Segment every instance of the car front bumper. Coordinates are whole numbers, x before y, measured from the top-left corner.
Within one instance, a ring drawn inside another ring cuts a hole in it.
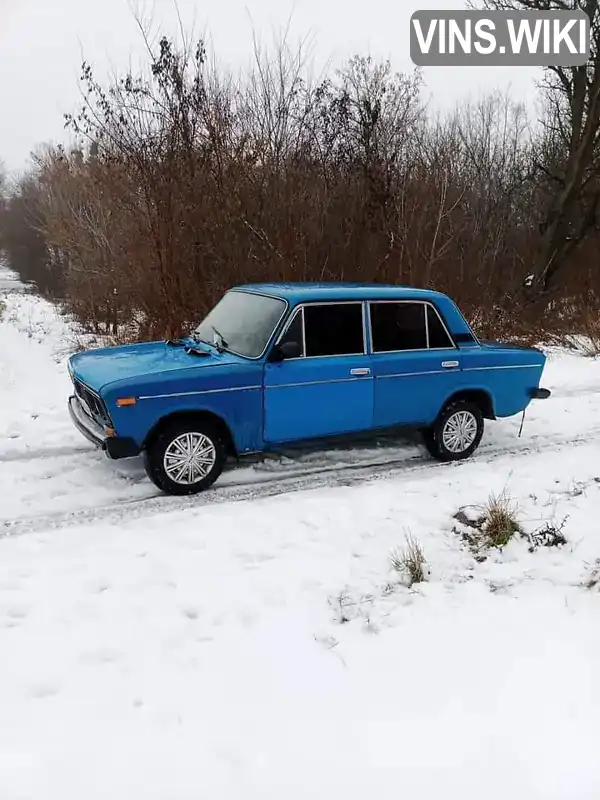
[[[109,436],[102,426],[86,413],[79,399],[74,395],[69,398],[68,407],[72,421],[79,431],[91,442],[105,451],[110,458],[115,459],[127,458],[139,455],[141,450],[135,440],[129,437]]]

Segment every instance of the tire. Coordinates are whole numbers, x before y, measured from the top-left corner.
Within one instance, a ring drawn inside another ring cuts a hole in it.
[[[145,450],[143,455],[146,472],[151,481],[163,492],[173,495],[191,495],[209,488],[218,478],[222,472],[226,456],[225,447],[215,428],[206,422],[186,421],[170,425],[163,430]],[[197,452],[195,460],[188,460],[188,454],[192,453],[199,450],[202,456],[199,460]]]
[[[460,400],[449,404],[444,408],[432,426],[424,431],[423,437],[425,446],[428,451],[435,459],[445,462],[463,460],[471,456],[479,445],[484,431],[484,420],[482,411],[478,405],[470,401]]]

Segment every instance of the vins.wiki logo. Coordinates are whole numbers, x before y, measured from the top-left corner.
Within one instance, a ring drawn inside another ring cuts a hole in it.
[[[504,11],[489,12],[472,11],[418,11],[413,14],[410,25],[410,51],[413,62],[419,66],[582,66],[590,58],[590,20],[583,11],[512,12]]]

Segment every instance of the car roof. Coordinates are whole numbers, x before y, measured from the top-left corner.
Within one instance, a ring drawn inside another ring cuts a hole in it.
[[[237,291],[245,291],[278,297],[286,300],[291,303],[355,300],[396,299],[417,299],[424,300],[445,297],[438,292],[406,286],[378,283],[318,282],[299,282],[295,283],[263,283],[243,284],[232,288]]]

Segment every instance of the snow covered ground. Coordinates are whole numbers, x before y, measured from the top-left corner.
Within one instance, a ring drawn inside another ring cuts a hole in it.
[[[519,439],[520,418],[489,424],[477,457],[460,465],[439,465],[423,459],[420,449],[405,443],[274,460],[228,472],[212,491],[193,499],[159,497],[137,461],[109,463],[72,428],[65,406],[70,387],[64,364],[71,343],[68,325],[49,304],[30,295],[10,293],[0,327],[0,800],[223,800],[417,798],[588,800],[600,798],[600,590],[586,587],[600,556],[600,361],[553,351],[543,381],[554,397],[531,407]],[[480,503],[506,488],[519,504],[520,520],[530,533],[547,522],[564,525],[565,547],[529,550],[527,540],[517,539],[479,564],[455,530],[454,514],[461,505]],[[408,532],[422,544],[432,575],[411,589],[399,585],[390,565],[390,551],[403,546]]]

